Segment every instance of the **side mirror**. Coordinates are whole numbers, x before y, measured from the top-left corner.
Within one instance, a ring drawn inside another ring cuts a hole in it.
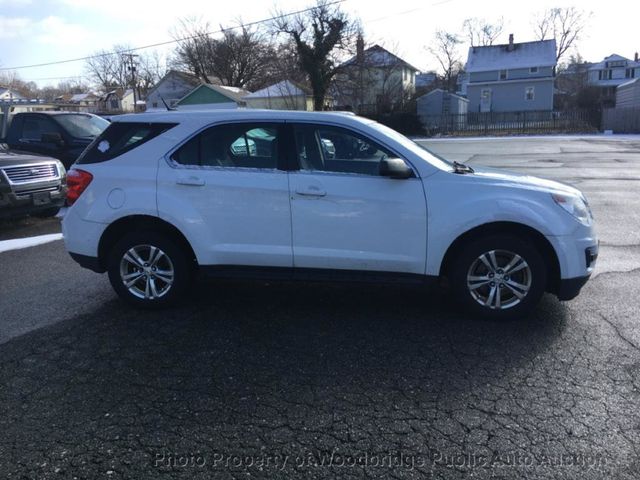
[[[413,170],[405,163],[405,161],[399,158],[383,158],[379,164],[379,172],[380,176],[388,177],[394,179],[407,179],[414,176]]]
[[[65,142],[60,133],[56,132],[46,132],[48,133],[43,133],[41,136],[41,142],[46,143],[50,143],[54,144],[58,146],[64,146]]]

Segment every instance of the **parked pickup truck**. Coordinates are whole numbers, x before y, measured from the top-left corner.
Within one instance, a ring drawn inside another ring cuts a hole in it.
[[[67,190],[66,179],[66,171],[62,163],[57,159],[41,156],[25,154],[21,152],[11,151],[4,146],[0,145],[0,218],[16,217],[26,215],[33,215],[43,217],[54,216],[64,204]]]
[[[68,112],[48,111],[40,112],[26,112],[9,114],[7,120],[0,123],[0,138],[0,142],[6,143],[10,149],[50,156],[59,159],[68,169],[94,138],[102,132],[110,123],[106,120],[93,114]]]

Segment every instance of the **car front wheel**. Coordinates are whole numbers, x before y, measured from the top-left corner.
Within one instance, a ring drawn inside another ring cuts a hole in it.
[[[465,245],[453,263],[451,274],[451,284],[455,300],[460,302],[468,311],[490,319],[504,320],[524,317],[535,307],[546,288],[546,267],[543,259],[533,244],[522,238],[510,235],[496,235],[473,241]]]
[[[150,232],[135,232],[125,236],[113,248],[109,257],[108,272],[110,281],[114,289],[122,299],[137,306],[154,308],[166,306],[175,303],[182,295],[190,283],[192,277],[187,257],[175,241],[162,233]]]

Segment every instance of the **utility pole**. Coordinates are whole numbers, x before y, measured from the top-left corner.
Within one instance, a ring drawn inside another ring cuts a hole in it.
[[[127,54],[121,54],[128,59],[129,63],[128,69],[131,73],[131,77],[133,96],[133,110],[136,114],[137,106],[136,81],[136,66],[135,59],[140,55],[134,54],[129,53]]]

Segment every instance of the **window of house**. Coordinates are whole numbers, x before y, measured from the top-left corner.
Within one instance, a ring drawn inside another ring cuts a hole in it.
[[[195,136],[176,151],[171,157],[174,162],[184,165],[193,165],[215,167],[233,167],[275,169],[278,163],[278,126],[274,124],[249,123],[214,126]]]
[[[635,78],[635,69],[633,68],[627,68],[625,74],[625,78]]]
[[[529,72],[530,70],[530,74],[534,74],[538,73],[538,67],[530,67]]]
[[[499,76],[500,80],[506,80],[507,78],[507,70],[500,70]]]
[[[525,88],[525,100],[530,101],[534,100],[535,96],[535,87],[531,86]]]
[[[395,156],[387,150],[369,139],[349,130],[343,128],[315,125],[305,125],[301,124],[294,127],[297,155],[301,170],[349,173],[375,176],[379,176],[379,163],[382,158],[391,158]]]

